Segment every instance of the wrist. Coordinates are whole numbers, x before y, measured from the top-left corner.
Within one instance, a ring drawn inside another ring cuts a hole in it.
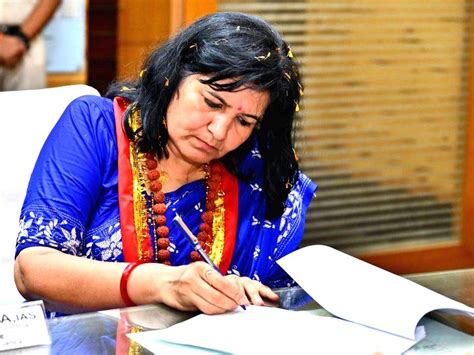
[[[166,303],[165,298],[168,291],[167,285],[173,281],[175,268],[152,262],[147,262],[139,267],[135,267],[133,273],[129,272],[127,283],[127,290],[128,298],[135,304],[147,304]],[[121,284],[121,288],[126,287]]]
[[[123,303],[128,307],[136,306],[135,301],[134,303],[130,297],[129,290],[128,290],[130,282],[129,282],[132,272],[140,265],[145,263],[145,261],[139,261],[132,262],[127,265],[124,269],[120,280],[120,293]]]
[[[155,288],[154,290],[158,303],[162,303],[173,308],[184,310],[189,308],[186,303],[186,300],[183,300],[183,276],[190,265],[173,266],[159,265],[163,267],[160,273],[160,278],[159,282],[155,284]]]
[[[27,49],[31,48],[30,47],[30,38],[24,33],[19,25],[6,25],[4,26],[0,26],[0,32],[4,34],[5,35],[14,36],[21,40]]]

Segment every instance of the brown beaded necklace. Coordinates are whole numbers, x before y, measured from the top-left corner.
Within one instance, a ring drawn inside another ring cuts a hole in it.
[[[165,203],[165,195],[162,190],[163,184],[163,175],[158,169],[158,162],[154,154],[150,153],[145,153],[143,161],[143,175],[147,177],[145,180],[149,190],[152,201],[152,207],[148,212],[149,216],[148,220],[153,224],[155,244],[155,260],[166,265],[171,265],[170,260],[170,253],[168,249],[170,243],[169,236],[169,229],[166,225],[167,220],[165,214],[167,207]],[[216,208],[216,201],[224,196],[221,191],[221,175],[220,166],[213,164],[204,164],[203,168],[206,187],[206,197],[205,210],[201,216],[202,223],[199,228],[198,239],[201,246],[208,254],[214,241],[213,232],[213,214]],[[201,260],[200,255],[194,250],[190,253],[191,261],[197,261]]]

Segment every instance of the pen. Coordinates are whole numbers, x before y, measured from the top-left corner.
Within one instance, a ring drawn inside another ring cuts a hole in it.
[[[184,231],[186,236],[193,246],[194,250],[196,250],[204,261],[219,273],[221,273],[219,269],[215,263],[214,263],[203,249],[199,243],[197,238],[191,231],[182,219],[178,213],[176,213],[176,215],[173,220],[177,222],[183,230]],[[239,305],[242,309],[246,310],[246,309],[245,305]]]

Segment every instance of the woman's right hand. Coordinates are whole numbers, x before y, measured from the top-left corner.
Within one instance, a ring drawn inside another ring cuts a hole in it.
[[[240,305],[248,304],[244,289],[240,282],[235,277],[223,276],[206,263],[202,262],[195,262],[188,265],[175,267],[153,264],[144,264],[137,268],[131,276],[129,283],[129,293],[133,300],[139,301],[145,303],[163,303],[171,307],[182,310],[191,311],[199,310],[207,314],[219,314],[236,309]],[[133,285],[139,277],[139,273],[143,274],[147,273],[151,294],[142,299],[143,295],[138,294],[136,289]],[[137,278],[132,278],[136,272]],[[151,296],[152,300],[148,297]]]
[[[55,249],[44,247],[31,247],[21,251],[16,260],[15,267],[15,280],[20,293],[28,300],[43,299],[49,310],[70,313],[125,307],[119,287],[122,274],[127,264],[97,261],[66,254]],[[168,266],[156,263],[141,264],[130,273],[127,284],[127,290],[130,300],[137,304],[151,304],[162,303],[179,310],[194,311],[199,310],[208,314],[218,314],[235,309],[239,305],[248,303],[244,293],[244,288],[236,277],[221,275],[205,262],[197,262],[184,266]]]

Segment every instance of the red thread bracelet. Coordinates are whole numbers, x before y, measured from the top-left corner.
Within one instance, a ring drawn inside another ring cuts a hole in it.
[[[136,304],[130,299],[127,288],[129,278],[133,270],[138,266],[146,262],[142,260],[132,262],[127,265],[123,271],[120,282],[120,293],[125,305],[128,307],[136,306]]]

